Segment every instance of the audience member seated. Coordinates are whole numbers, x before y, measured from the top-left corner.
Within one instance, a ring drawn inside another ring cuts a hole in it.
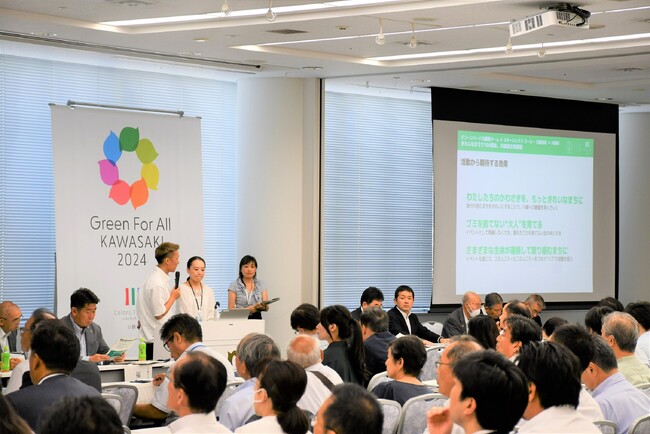
[[[483,350],[483,349],[476,339],[467,335],[462,335],[455,338],[443,351],[440,358],[436,363],[437,371],[438,392],[449,398],[453,385],[453,367],[462,359],[471,353]]]
[[[73,331],[80,342],[80,359],[84,361],[96,363],[109,360],[108,352],[110,348],[106,343],[103,337],[102,331],[100,326],[94,322],[97,306],[100,300],[90,289],[84,288],[80,288],[71,294],[70,299],[70,314],[60,319]],[[114,359],[118,362],[122,362],[125,358],[125,353]]]
[[[384,296],[381,290],[375,287],[367,287],[363,292],[360,299],[360,307],[354,309],[351,313],[352,318],[359,321],[361,314],[366,311],[367,307],[376,306],[382,308]]]
[[[22,315],[21,309],[14,303],[10,301],[4,301],[0,303],[0,350],[4,350],[5,346],[12,352],[16,352],[16,332],[19,328]],[[10,360],[10,369],[14,369],[23,359],[12,357]]]
[[[610,313],[615,312],[612,308],[608,306],[595,306],[590,308],[585,315],[585,325],[590,333],[600,335],[602,328],[602,321],[603,317]]]
[[[332,368],[338,373],[344,382],[351,382],[362,385],[366,384],[369,378],[365,365],[365,351],[359,323],[351,317],[347,308],[341,305],[333,305],[324,308],[321,312],[320,322],[317,328],[320,339],[326,340],[329,344],[324,353],[323,364]]]
[[[374,306],[366,309],[361,315],[359,320],[361,327],[362,336],[365,349],[365,355],[366,367],[369,372],[370,377],[386,370],[385,364],[388,353],[388,345],[397,338],[388,331],[389,325],[389,320],[388,315],[384,310],[379,307]]]
[[[118,415],[114,408],[103,397],[66,397],[51,406],[42,419],[40,434],[123,434],[124,430]]]
[[[540,341],[541,333],[539,326],[531,319],[518,315],[513,315],[505,319],[503,331],[497,339],[496,350],[510,360],[515,361],[522,348],[532,342],[536,342]]]
[[[515,315],[520,315],[531,319],[531,314],[529,309],[524,303],[520,301],[515,299],[505,304],[501,315],[499,318],[499,327],[502,331],[506,319],[510,316]]]
[[[592,336],[583,326],[576,324],[567,324],[556,328],[549,340],[558,343],[568,348],[579,360],[582,377],[584,377],[585,372],[593,358],[594,354]],[[598,403],[584,387],[581,387],[577,410],[587,418],[592,421],[605,419],[602,411]]]
[[[371,392],[379,398],[387,399],[395,401],[402,405],[409,399],[424,394],[433,392],[430,387],[423,384],[418,378],[418,376],[427,359],[427,355],[426,350],[420,339],[414,336],[403,336],[390,343],[388,350],[388,357],[385,364],[387,375],[395,381],[384,382],[377,385]]]
[[[254,386],[257,380],[257,376],[265,363],[274,358],[280,358],[280,352],[274,341],[267,335],[256,333],[249,333],[239,343],[236,350],[235,366],[239,377],[246,381],[237,387],[236,392],[224,401],[219,412],[219,422],[232,431],[246,423],[255,414],[253,410],[253,400]]]
[[[525,376],[517,366],[494,351],[480,351],[469,354],[456,363],[453,369],[453,386],[450,394],[449,407],[432,407],[427,414],[427,426],[430,434],[451,434],[454,423],[460,425],[466,434],[483,433],[507,433],[511,431],[526,409],[528,385]]]
[[[313,434],[382,434],[383,416],[381,408],[376,398],[365,389],[355,384],[345,383],[333,388],[331,397],[326,400],[319,410],[314,422]]]
[[[322,404],[331,394],[331,390],[335,385],[343,382],[340,376],[331,368],[321,363],[320,351],[318,340],[312,336],[304,335],[298,335],[293,337],[289,343],[287,350],[287,359],[301,366],[307,372],[307,384],[305,392],[298,402],[298,407],[302,409],[306,410],[315,415]]]
[[[485,349],[496,349],[497,338],[499,335],[499,329],[494,319],[486,315],[481,315],[471,319],[468,323],[468,329],[467,334],[474,337]]]
[[[320,321],[320,310],[315,306],[309,303],[305,303],[300,305],[292,311],[290,318],[291,329],[298,333],[313,336],[319,340],[319,346],[321,350],[325,350],[328,345],[327,341],[318,339],[317,327]]]
[[[394,296],[394,302],[395,306],[388,311],[389,319],[389,331],[394,335],[415,335],[424,340],[425,345],[433,343],[442,342],[440,336],[423,326],[420,322],[416,315],[411,312],[414,300],[414,290],[405,284],[396,288]]]
[[[522,348],[518,360],[518,365],[524,373],[528,381],[528,404],[524,413],[524,419],[528,420],[519,429],[519,434],[538,433],[570,433],[575,434],[590,433],[599,434],[600,430],[588,419],[576,410],[578,404],[581,387],[580,378],[580,367],[578,359],[568,348],[554,342],[533,342]]]
[[[4,395],[0,394],[0,433],[23,434],[32,434],[32,431],[27,423],[17,414],[15,410],[8,402]]]
[[[645,383],[650,383],[650,367],[637,359],[634,354],[639,332],[638,322],[630,315],[626,313],[617,311],[609,314],[603,318],[602,332],[602,336],[613,350],[617,360],[619,371],[628,381],[634,385]]]
[[[227,381],[227,374],[226,369],[220,361],[202,352],[195,351],[178,360],[172,368],[168,385],[168,398],[167,407],[180,417],[166,427],[138,430],[138,433],[156,434],[175,433],[201,434],[206,433],[230,433],[231,431],[216,421],[214,410],[219,399],[225,390]]]
[[[625,312],[629,314],[636,319],[639,325],[640,332],[635,351],[635,356],[643,363],[650,366],[650,302],[639,301],[630,303],[625,307]]]
[[[503,300],[500,294],[494,292],[486,295],[483,308],[485,314],[490,317],[496,322],[498,322],[500,316],[501,316],[503,308]]]
[[[480,297],[474,292],[469,291],[464,294],[462,298],[462,305],[458,308],[449,314],[443,326],[441,337],[443,338],[447,338],[468,333],[467,332],[467,324],[470,319],[481,314],[481,305],[482,305]]]
[[[618,300],[616,298],[609,296],[611,297],[606,297],[602,299],[598,302],[598,306],[606,306],[610,307],[614,311],[624,312],[624,307],[622,303]]]
[[[296,405],[304,393],[307,385],[307,377],[303,368],[291,361],[271,360],[264,366],[257,379],[253,394],[253,404],[255,413],[262,418],[249,423],[235,430],[235,433],[268,433],[305,434],[309,429],[309,421],[305,413]]]
[[[227,381],[234,381],[234,370],[225,356],[208,347],[202,343],[202,331],[199,321],[187,314],[177,314],[168,319],[160,330],[160,336],[164,346],[170,353],[172,359],[177,360],[194,351],[202,352],[220,361],[227,369]],[[137,418],[156,420],[165,420],[171,411],[167,408],[169,378],[163,373],[154,378],[153,383],[156,388],[151,402],[136,404],[134,414]]]
[[[7,398],[19,414],[35,431],[38,427],[40,419],[44,412],[53,404],[60,399],[67,396],[77,397],[100,396],[97,390],[69,376],[79,360],[79,342],[72,331],[65,326],[61,321],[54,319],[42,320],[32,335],[30,358],[30,376],[34,385],[9,394]]]
[[[538,294],[531,294],[526,298],[525,303],[529,310],[531,314],[531,318],[537,323],[540,328],[542,327],[542,323],[540,315],[545,307],[545,302],[542,296]]]
[[[592,336],[594,352],[594,357],[586,370],[582,373],[582,380],[588,388],[592,390],[592,396],[600,406],[605,419],[615,422],[618,427],[618,434],[626,434],[630,425],[636,418],[650,413],[650,397],[627,381],[617,368],[617,360],[611,347],[600,336]]]
[[[35,328],[39,322],[45,319],[54,319],[57,317],[51,312],[44,308],[37,308],[32,314],[25,324],[21,337],[21,346],[25,353],[26,359],[20,362],[12,371],[4,393],[7,394],[19,390],[23,384],[23,376],[26,372],[29,377],[29,356],[31,344],[31,337]],[[31,385],[31,380],[27,383]]]
[[[561,326],[568,324],[568,322],[566,319],[559,317],[551,317],[543,324],[542,329],[542,340],[549,340],[555,329]]]

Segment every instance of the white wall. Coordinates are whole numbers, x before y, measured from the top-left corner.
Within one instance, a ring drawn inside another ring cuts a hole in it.
[[[281,301],[271,306],[269,312],[264,314],[267,332],[276,342],[284,353],[288,342],[293,334],[289,321],[291,311],[302,302],[314,302],[316,293],[318,250],[317,244],[319,141],[320,110],[319,85],[318,80],[288,79],[281,78],[261,79],[243,79],[238,82],[238,205],[236,210],[238,221],[238,252],[240,257],[247,254],[253,255],[258,260],[258,277],[266,283],[269,289],[269,298],[280,297]]]

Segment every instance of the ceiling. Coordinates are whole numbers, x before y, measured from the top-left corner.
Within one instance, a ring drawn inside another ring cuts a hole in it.
[[[572,4],[591,13],[588,27],[548,26],[511,39],[512,53],[505,52],[509,37],[508,23],[546,12],[557,3],[538,0],[501,1],[497,0],[365,1],[356,6],[332,0],[327,2],[309,0],[271,1],[276,20],[269,22],[266,17],[269,0],[227,0],[232,13],[226,17],[222,12],[223,0],[0,0],[0,40],[24,41],[46,46],[59,45],[78,49],[196,64],[217,70],[236,71],[240,76],[329,78],[333,84],[368,93],[407,93],[425,95],[427,86],[450,87],[594,101],[608,101],[620,105],[622,112],[650,111],[650,2],[643,0],[588,1]],[[163,24],[107,23],[116,21],[194,15],[201,15],[200,20],[188,21],[187,17]],[[285,8],[310,5],[319,9],[291,12]],[[382,46],[376,43],[381,22],[385,42]],[[418,46],[408,46],[414,34]],[[612,42],[603,38],[620,37]]]

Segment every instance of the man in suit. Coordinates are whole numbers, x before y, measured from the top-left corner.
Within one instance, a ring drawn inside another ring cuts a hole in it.
[[[448,338],[467,333],[467,324],[470,319],[481,314],[481,298],[474,292],[469,291],[464,294],[462,298],[462,305],[458,308],[450,313],[445,321],[441,335],[444,338]]]
[[[30,367],[30,377],[34,385],[9,394],[7,398],[19,414],[30,426],[34,430],[38,432],[39,422],[41,417],[49,407],[64,397],[69,396],[73,397],[100,396],[98,391],[76,379],[69,376],[79,360],[79,342],[72,331],[58,320],[54,319],[43,320],[34,331],[32,337],[29,361]]]
[[[16,352],[16,338],[17,330],[20,325],[20,321],[22,317],[22,313],[19,307],[14,303],[10,301],[3,301],[0,305],[0,351],[4,350],[4,347],[7,346],[10,352]],[[21,358],[10,358],[10,368],[12,369],[21,362]]]
[[[433,343],[442,342],[439,335],[431,331],[422,325],[416,315],[411,313],[411,309],[414,301],[414,292],[412,288],[405,285],[401,285],[395,289],[394,300],[395,306],[388,311],[389,321],[389,331],[395,335],[407,335],[412,334],[417,336],[425,341],[425,345]]]
[[[532,319],[541,327],[542,323],[540,315],[545,307],[545,302],[542,296],[538,294],[531,294],[526,298],[525,302],[524,302],[530,311]]]
[[[388,345],[397,338],[393,334],[389,332],[389,318],[387,313],[379,307],[370,307],[361,314],[360,321],[365,350],[366,366],[371,375],[386,371],[385,363],[388,355]]]
[[[368,308],[372,306],[377,306],[381,308],[383,304],[384,297],[382,291],[375,287],[372,286],[365,289],[362,294],[360,300],[360,306],[351,312],[351,316],[356,320],[359,321],[361,314]]]
[[[104,340],[101,327],[93,322],[96,314],[97,305],[100,300],[90,289],[84,288],[80,288],[71,294],[70,301],[71,313],[61,319],[65,325],[73,331],[80,343],[80,359],[87,362],[101,362],[111,359],[106,353],[109,351],[109,347]],[[116,361],[120,362],[124,360],[125,354],[115,358]]]

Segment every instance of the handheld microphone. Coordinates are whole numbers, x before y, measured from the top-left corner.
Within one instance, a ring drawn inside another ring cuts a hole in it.
[[[175,289],[179,287],[180,272],[178,271],[176,271],[175,274]]]

